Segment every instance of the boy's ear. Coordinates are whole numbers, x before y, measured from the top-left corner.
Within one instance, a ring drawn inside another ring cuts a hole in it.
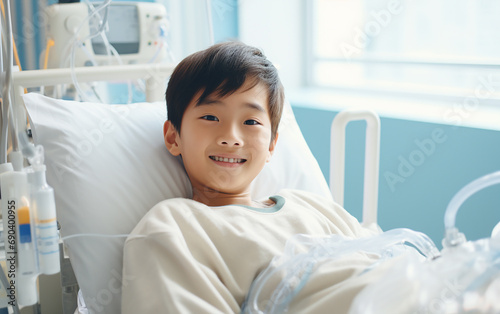
[[[165,121],[163,128],[164,138],[164,140],[165,144],[170,153],[174,156],[178,156],[181,152],[180,153],[179,140],[178,142],[179,135],[177,131],[173,125],[170,120]]]
[[[269,154],[267,160],[266,158],[266,162],[268,162],[270,161],[275,149],[277,142],[279,133],[277,131],[276,135],[272,141],[271,141],[269,149]]]

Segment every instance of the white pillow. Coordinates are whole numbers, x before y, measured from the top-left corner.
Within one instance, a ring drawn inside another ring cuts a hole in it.
[[[266,198],[284,188],[298,189],[308,191],[327,197],[332,198],[330,190],[317,161],[310,150],[299,128],[289,102],[285,102],[284,110],[278,130],[278,139],[276,148],[270,162],[266,164],[263,170],[253,182],[252,193],[254,199],[259,199]]]
[[[55,190],[57,213],[63,237],[71,236],[64,241],[86,304],[91,313],[120,313],[122,274],[122,253],[125,237],[104,237],[95,235],[127,235],[148,210],[162,200],[174,197],[191,197],[191,186],[179,158],[171,156],[164,145],[162,129],[166,116],[166,107],[164,102],[123,105],[108,105],[59,100],[32,93],[23,96],[29,114],[35,143],[43,145],[45,152],[45,163],[47,167],[47,181]],[[281,188],[293,188],[311,191],[331,198],[327,184],[295,121],[291,107],[287,104],[279,131],[278,143],[273,157],[253,183],[253,196],[259,200],[278,192]],[[90,234],[86,236],[70,237],[79,234]],[[127,284],[127,278],[123,278],[123,284]]]

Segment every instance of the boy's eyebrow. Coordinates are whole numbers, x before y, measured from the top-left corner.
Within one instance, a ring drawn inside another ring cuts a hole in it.
[[[224,103],[218,100],[217,100],[206,98],[205,100],[196,103],[195,107],[198,107],[204,105],[223,105]],[[247,103],[242,104],[245,106],[262,112],[266,112],[264,108],[260,105],[256,103],[247,102]]]

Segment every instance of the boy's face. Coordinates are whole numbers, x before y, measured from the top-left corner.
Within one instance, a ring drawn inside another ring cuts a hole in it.
[[[197,94],[187,107],[182,119],[180,134],[176,131],[168,120],[165,124],[164,132],[167,147],[172,154],[182,156],[184,165],[193,187],[193,198],[206,203],[210,203],[210,198],[216,198],[234,195],[249,194],[251,183],[270,159],[276,143],[276,139],[271,142],[271,125],[268,109],[268,96],[266,88],[261,83],[249,89],[248,79],[243,86],[232,94],[221,98],[213,95],[209,96],[201,104],[196,103],[201,92]]]

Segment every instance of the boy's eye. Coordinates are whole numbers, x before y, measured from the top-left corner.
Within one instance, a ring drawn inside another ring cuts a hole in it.
[[[204,115],[206,116],[202,116],[201,119],[209,120],[210,121],[219,121],[217,117],[212,115]]]
[[[256,125],[261,124],[258,121],[251,119],[247,120],[243,123],[246,125]]]

